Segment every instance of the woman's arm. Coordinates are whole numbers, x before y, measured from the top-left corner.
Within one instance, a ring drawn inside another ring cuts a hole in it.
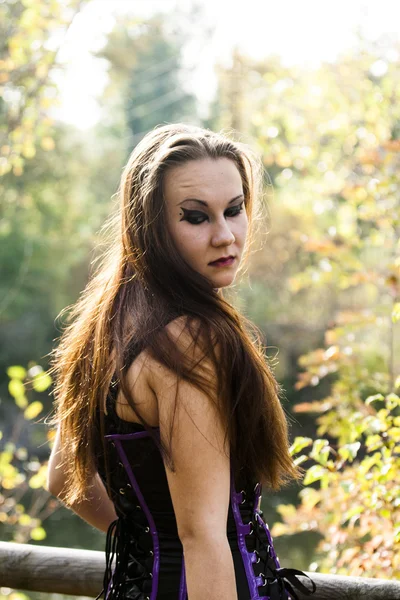
[[[108,495],[104,485],[98,473],[95,471],[87,489],[87,500],[66,505],[84,520],[101,531],[106,532],[111,522],[117,518],[113,504]],[[48,468],[47,483],[46,487],[48,491],[62,501],[63,499],[63,490],[65,483],[65,476],[63,470],[63,465],[65,454],[61,446],[59,429],[57,429],[55,441],[49,461]]]
[[[186,381],[180,381],[172,438],[172,453],[176,469],[174,473],[166,466],[166,473],[177,522],[178,534],[183,545],[188,595],[191,600],[219,600],[227,598],[237,600],[236,578],[232,554],[227,537],[227,523],[230,495],[230,468],[229,447],[224,446],[224,425],[213,402],[218,402],[216,398],[211,399]],[[148,364],[148,382],[157,397],[159,413],[160,434],[167,436],[175,400],[176,386],[176,375],[149,357]],[[167,325],[169,332],[185,352],[192,342],[182,330],[182,321],[178,319]],[[210,375],[210,381],[216,381],[217,374],[211,364],[201,364]]]

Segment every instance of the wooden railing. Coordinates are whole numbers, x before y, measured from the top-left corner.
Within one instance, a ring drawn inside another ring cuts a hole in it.
[[[20,590],[67,594],[79,596],[96,597],[102,589],[102,580],[105,563],[104,552],[0,542],[0,587],[7,587]],[[400,600],[400,581],[310,573],[306,573],[316,582],[317,592],[310,597],[298,593],[300,600],[366,600]]]

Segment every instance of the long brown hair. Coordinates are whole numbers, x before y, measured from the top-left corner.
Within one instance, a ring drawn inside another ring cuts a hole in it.
[[[221,134],[197,127],[180,124],[171,124],[158,127],[146,135],[132,152],[122,174],[119,191],[120,205],[107,223],[110,239],[99,265],[69,315],[70,322],[63,331],[58,347],[52,351],[50,372],[55,374],[54,392],[56,413],[52,423],[59,423],[62,447],[68,447],[67,482],[64,498],[68,504],[82,499],[95,463],[93,434],[99,408],[103,406],[113,374],[117,374],[118,383],[139,420],[154,438],[168,466],[174,471],[170,445],[158,439],[135,405],[126,380],[126,373],[131,357],[144,350],[183,379],[207,393],[211,384],[196,372],[168,334],[167,324],[175,318],[185,316],[187,330],[196,331],[197,344],[216,368],[219,405],[225,423],[235,475],[245,466],[249,477],[277,490],[288,479],[298,479],[301,471],[294,466],[289,450],[287,421],[279,398],[281,390],[271,371],[258,328],[223,298],[222,289],[214,291],[208,279],[190,267],[180,255],[166,227],[163,181],[166,170],[193,160],[227,158],[235,162],[242,179],[245,207],[249,224],[244,256],[249,254],[260,195],[261,164],[248,147]],[[215,351],[215,340],[218,344],[218,362]]]

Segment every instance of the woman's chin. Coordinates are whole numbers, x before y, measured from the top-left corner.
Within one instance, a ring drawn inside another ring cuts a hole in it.
[[[216,275],[215,275],[211,278],[210,279],[214,289],[217,289],[229,286],[230,285],[234,282],[236,274],[236,272],[234,273],[223,273]]]

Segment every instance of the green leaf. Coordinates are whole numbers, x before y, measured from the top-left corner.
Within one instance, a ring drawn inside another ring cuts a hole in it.
[[[312,450],[310,453],[310,457],[321,464],[326,465],[329,457],[330,449],[328,440],[324,439],[318,439],[314,441]]]
[[[319,454],[323,448],[324,448],[329,445],[329,444],[328,440],[324,439],[316,439],[313,444],[312,452],[316,454]]]
[[[400,406],[400,397],[394,393],[390,393],[386,398],[386,405],[389,410],[392,410]]]
[[[10,379],[15,379],[24,380],[26,376],[26,369],[21,366],[12,366],[7,369],[7,374]]]
[[[293,461],[296,466],[297,466],[310,459],[309,458],[307,455],[301,455],[297,457]]]
[[[303,481],[304,485],[308,485],[315,482],[316,481],[320,480],[326,474],[326,470],[323,466],[319,465],[313,465],[307,472]]]
[[[290,454],[292,455],[296,454],[306,447],[311,445],[314,442],[311,438],[299,436],[295,438],[294,442],[290,448]]]
[[[384,401],[385,399],[385,397],[381,394],[377,394],[370,396],[365,400],[365,404],[368,405],[375,401]]]
[[[354,460],[357,455],[359,448],[360,450],[361,443],[359,442],[355,442],[351,444],[346,444],[342,446],[338,449],[338,453],[340,457],[344,460],[351,462]],[[379,437],[380,440],[380,436],[376,436]]]

